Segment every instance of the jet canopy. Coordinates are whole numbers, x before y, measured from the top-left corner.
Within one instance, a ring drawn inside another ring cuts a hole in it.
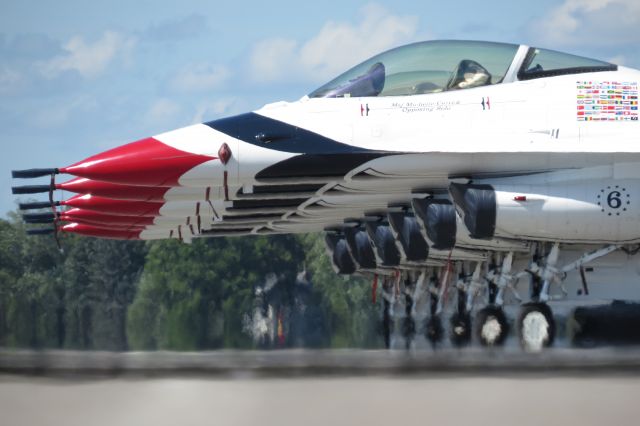
[[[518,69],[517,78],[521,80],[573,73],[615,70],[617,66],[591,59],[543,49],[529,48],[526,55],[517,55],[520,45],[477,41],[427,41],[399,47],[373,57],[349,70],[310,94],[310,98],[401,96],[451,91],[501,83],[510,68]],[[516,78],[512,76],[510,81]]]

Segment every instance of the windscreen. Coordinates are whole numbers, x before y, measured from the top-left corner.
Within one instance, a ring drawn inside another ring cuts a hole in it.
[[[515,55],[519,45],[469,41],[430,41],[403,46],[380,54],[358,65],[311,93],[309,97],[313,98],[328,97],[362,97],[385,96],[403,96],[463,89],[493,84],[501,82]]]
[[[518,78],[522,80],[568,74],[575,74],[587,72],[608,71],[616,70],[618,66],[602,61],[546,49],[536,48],[531,48],[518,74]]]

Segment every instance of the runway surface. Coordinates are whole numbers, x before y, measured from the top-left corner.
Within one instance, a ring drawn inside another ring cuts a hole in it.
[[[228,350],[204,352],[104,352],[74,351],[24,351],[0,350],[0,373],[59,377],[150,376],[156,377],[182,375],[233,377],[239,376],[256,378],[265,377],[316,376],[322,375],[337,376],[405,375],[412,376],[447,374],[508,374],[512,373],[529,374],[552,372],[567,374],[577,373],[606,374],[613,372],[623,372],[627,374],[640,374],[640,348],[618,348],[612,347],[591,349],[554,348],[538,353],[527,353],[516,347],[492,349],[473,347],[461,349],[423,350],[408,351],[400,350],[310,350],[296,349],[261,351],[244,351]]]
[[[585,350],[559,349],[540,354],[528,354],[517,351],[487,351],[479,349],[417,352],[341,350],[335,351],[286,350],[282,351],[228,351],[197,353],[144,353],[0,351],[0,424],[16,426],[29,425],[176,425],[361,425],[427,424],[510,425],[570,424],[575,425],[636,424],[640,415],[640,351],[636,349],[623,350],[610,348]]]

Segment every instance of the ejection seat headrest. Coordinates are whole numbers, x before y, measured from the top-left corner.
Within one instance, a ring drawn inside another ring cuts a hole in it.
[[[451,78],[448,83],[446,89],[449,90],[455,90],[483,86],[491,83],[491,75],[487,69],[474,60],[464,59],[457,66],[453,72]]]

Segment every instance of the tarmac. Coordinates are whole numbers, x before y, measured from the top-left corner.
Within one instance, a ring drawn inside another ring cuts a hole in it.
[[[502,374],[535,374],[552,372],[565,374],[606,374],[613,373],[640,374],[640,347],[607,347],[590,349],[554,348],[537,353],[527,353],[517,347],[491,349],[478,347],[460,349],[412,350],[359,350],[355,349],[333,350],[290,349],[278,350],[227,350],[203,352],[129,352],[0,350],[0,374],[71,378],[131,376],[136,377],[188,376],[233,378],[238,376],[255,378],[270,377],[329,376],[370,376],[374,375],[423,376],[459,374],[471,375]]]
[[[640,413],[640,352],[638,348],[558,349],[532,354],[513,349],[492,350],[469,348],[465,350],[386,351],[382,350],[319,350],[223,351],[190,353],[150,352],[0,351],[0,424],[13,426],[64,425],[245,425],[368,425],[420,424],[513,425],[567,424],[576,425],[637,424]]]

